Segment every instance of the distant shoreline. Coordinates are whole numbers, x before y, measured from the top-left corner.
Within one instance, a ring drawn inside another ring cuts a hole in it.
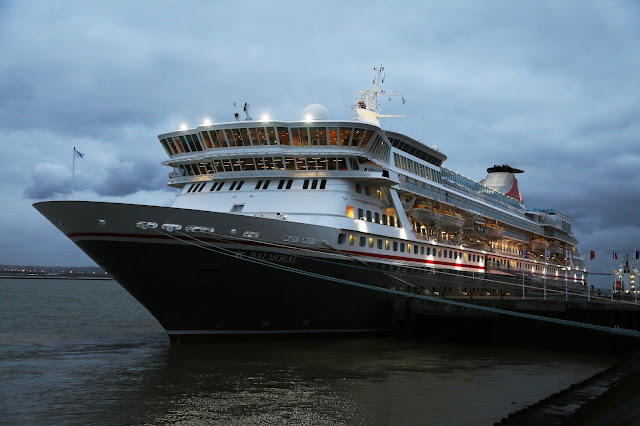
[[[72,276],[64,275],[66,276],[54,275],[0,275],[0,279],[53,279],[76,280],[115,280],[111,277],[99,277],[87,275],[83,276]]]

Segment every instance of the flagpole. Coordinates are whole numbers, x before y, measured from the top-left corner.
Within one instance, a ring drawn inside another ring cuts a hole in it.
[[[611,302],[613,303],[614,300],[613,295],[615,287],[615,277],[613,272],[614,270],[614,255],[615,253],[612,247],[612,258],[611,256],[612,262],[612,269],[611,276],[614,277],[612,285],[611,294]]]
[[[592,250],[589,250],[589,262],[588,267],[589,273],[587,276],[587,281],[588,297],[588,301],[590,301],[590,286],[591,288],[590,282],[591,264]]]
[[[565,301],[568,301],[568,267],[566,263],[566,258],[565,260]]]
[[[522,269],[522,298],[524,301],[525,297],[525,251],[523,247]]]
[[[543,300],[545,300],[546,302],[547,289],[546,285],[548,265],[548,264],[545,258],[544,278],[544,291]],[[545,255],[546,257],[546,254]]]
[[[76,149],[74,146],[73,151],[73,157],[72,176],[72,181],[71,196],[71,200],[73,200],[74,190],[75,171],[75,161],[76,153]]]

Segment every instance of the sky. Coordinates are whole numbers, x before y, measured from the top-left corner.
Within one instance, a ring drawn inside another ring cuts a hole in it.
[[[586,257],[593,249],[592,271],[611,273],[613,250],[621,257],[640,248],[640,5],[635,1],[434,1],[398,3],[380,1],[272,2],[146,1],[0,1],[0,141],[4,166],[0,178],[0,264],[87,266],[94,263],[31,206],[36,201],[62,197],[71,190],[73,147],[86,155],[75,163],[74,199],[169,205],[176,191],[165,186],[171,169],[159,164],[167,158],[156,135],[178,129],[182,123],[197,127],[206,117],[215,122],[233,121],[234,103],[250,102],[254,118],[266,113],[276,120],[302,119],[302,110],[311,103],[324,104],[333,119],[351,119],[358,91],[370,89],[375,66],[385,66],[385,91],[403,94],[406,102],[383,99],[383,114],[404,114],[405,118],[385,119],[381,127],[407,134],[430,146],[435,145],[449,157],[444,166],[477,181],[485,178],[487,166],[506,164],[526,171],[517,178],[527,208],[554,208],[573,218],[573,230]]]

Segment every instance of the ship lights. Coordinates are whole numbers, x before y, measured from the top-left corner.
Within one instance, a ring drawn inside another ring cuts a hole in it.
[[[270,118],[268,114],[263,114],[261,118],[261,121],[266,122],[270,121]]]
[[[183,131],[188,129],[187,124],[185,123],[181,123],[180,126],[179,130]]]
[[[306,114],[305,119],[304,117],[305,122],[312,122],[313,120],[313,116],[310,114]]]
[[[213,124],[211,120],[212,119],[206,118],[204,118],[203,121],[203,125],[208,126],[212,125]]]

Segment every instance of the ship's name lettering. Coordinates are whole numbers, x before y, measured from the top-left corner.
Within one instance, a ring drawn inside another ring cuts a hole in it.
[[[296,256],[292,255],[277,254],[271,253],[265,253],[251,252],[248,257],[255,259],[280,263],[292,263],[290,264],[296,263]]]

